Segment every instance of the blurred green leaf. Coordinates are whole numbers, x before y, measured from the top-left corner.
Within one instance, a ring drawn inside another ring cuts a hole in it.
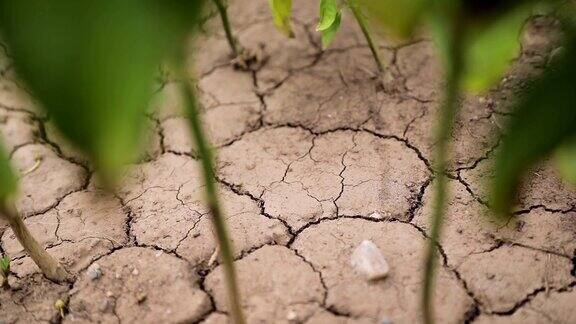
[[[473,92],[480,92],[486,90],[500,79],[507,69],[512,61],[519,55],[521,49],[519,37],[526,19],[531,15],[531,9],[525,6],[521,6],[511,11],[501,15],[492,20],[487,22],[473,23],[468,27],[466,38],[465,57],[464,57],[466,64],[463,79],[463,89]]]
[[[322,31],[326,30],[332,26],[335,22],[339,14],[340,14],[336,0],[321,0],[320,5],[319,18],[319,22],[316,28],[317,31]]]
[[[571,47],[549,70],[541,79],[537,80],[533,86],[520,101],[510,122],[508,133],[504,139],[499,153],[496,157],[495,178],[492,184],[491,203],[497,214],[501,216],[507,213],[515,195],[515,190],[524,173],[532,164],[552,151],[562,142],[574,134],[576,127],[576,51],[573,37],[569,43]]]
[[[563,143],[557,150],[555,155],[556,159],[556,163],[561,174],[564,178],[576,186],[576,129],[573,129],[574,135],[568,140]]]
[[[341,11],[338,11],[336,15],[335,19],[328,29],[326,29],[321,31],[322,37],[322,47],[323,49],[327,49],[329,45],[330,45],[339,29],[341,22]]]
[[[426,10],[434,5],[434,1],[422,0],[355,0],[359,5],[365,8],[362,11],[368,13],[372,16],[383,26],[397,36],[404,37],[410,36],[421,21]]]
[[[0,145],[0,204],[2,208],[9,198],[15,193],[17,186],[17,179],[11,167],[7,154],[6,154],[2,145]]]
[[[0,272],[5,276],[7,276],[10,272],[10,258],[7,256],[2,256],[4,257],[0,258]]]
[[[292,4],[292,0],[269,0],[269,5],[271,9],[275,25],[278,29],[289,37],[294,37],[294,34],[292,30],[290,20],[291,16]]]
[[[134,157],[154,74],[161,59],[178,44],[177,39],[195,20],[201,1],[165,0],[116,0],[87,2],[71,0],[50,1],[38,0],[23,1],[17,0],[0,0],[0,29],[11,50],[17,71],[35,95],[48,111],[61,132],[89,155],[98,170],[105,185],[111,185],[122,166]]]

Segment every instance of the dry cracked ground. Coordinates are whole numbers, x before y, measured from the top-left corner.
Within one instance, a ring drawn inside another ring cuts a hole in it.
[[[407,43],[380,42],[380,49],[396,81],[397,92],[391,94],[381,90],[370,53],[349,14],[345,16],[344,27],[331,48],[322,53],[315,27],[316,4],[302,0],[295,3],[295,39],[287,39],[274,30],[265,1],[235,1],[229,11],[241,44],[260,53],[260,65],[247,72],[231,67],[226,41],[217,21],[208,26],[192,49],[205,123],[218,153],[217,178],[233,242],[245,313],[249,323],[420,323],[419,296],[422,277],[423,246],[427,243],[434,177],[430,165],[434,142],[430,134],[438,103],[441,74],[432,44],[425,36]],[[6,49],[1,47],[0,128],[14,166],[22,172],[18,208],[39,241],[75,275],[75,281],[63,286],[44,279],[5,224],[0,224],[1,251],[12,258],[11,289],[0,291],[0,323],[62,322],[69,323],[228,323],[228,304],[208,211],[202,202],[203,190],[197,155],[191,142],[176,90],[179,80],[161,72],[149,116],[145,148],[138,161],[126,170],[116,195],[101,192],[88,161],[66,143],[16,79]],[[528,78],[543,71],[560,38],[555,21],[539,16],[528,23],[521,38],[523,50],[509,74],[487,96],[462,98],[462,110],[453,133],[454,151],[450,171],[450,195],[444,235],[438,247],[439,271],[435,296],[437,317],[441,323],[576,323],[575,253],[576,247],[576,192],[560,181],[551,163],[544,161],[531,171],[523,186],[514,217],[504,225],[489,222],[484,183],[491,178],[491,163],[499,145],[514,94],[524,87]],[[372,240],[384,254],[391,268],[388,278],[369,283],[350,266],[351,251],[363,240]],[[69,303],[63,318],[53,306],[58,298]]]

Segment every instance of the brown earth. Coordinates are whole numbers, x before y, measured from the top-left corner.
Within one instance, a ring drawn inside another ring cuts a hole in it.
[[[430,166],[434,144],[431,131],[440,96],[441,74],[432,43],[424,37],[404,44],[382,41],[379,48],[397,82],[398,94],[385,93],[377,80],[371,55],[349,14],[345,15],[342,29],[331,48],[322,53],[315,30],[316,2],[299,0],[295,4],[294,39],[286,39],[273,28],[265,1],[234,1],[229,13],[242,45],[263,54],[260,66],[249,72],[236,70],[229,63],[227,44],[217,20],[210,24],[193,51],[205,122],[218,153],[217,178],[233,242],[244,308],[249,323],[420,323],[419,298],[434,179]],[[151,323],[169,322],[226,323],[228,305],[208,211],[202,202],[203,190],[198,159],[181,112],[176,80],[165,72],[156,88],[145,153],[126,171],[116,196],[102,192],[94,178],[94,171],[85,158],[65,142],[17,81],[5,50],[0,47],[0,131],[15,167],[22,172],[18,208],[40,242],[77,277],[70,285],[58,285],[43,278],[4,223],[0,224],[1,250],[12,258],[11,289],[0,291],[0,323],[60,322]],[[438,250],[440,268],[434,297],[439,323],[511,323],[575,322],[576,192],[561,182],[549,161],[539,165],[525,182],[515,212],[517,216],[504,225],[489,223],[484,183],[491,178],[491,164],[515,93],[525,85],[527,78],[542,71],[559,38],[555,22],[539,16],[528,23],[522,38],[523,51],[509,74],[486,96],[466,97],[453,133],[453,160],[450,166],[450,196],[444,235]],[[382,250],[391,268],[388,278],[369,283],[350,266],[350,253],[363,240],[371,240]],[[53,305],[57,299],[65,299],[69,305],[63,319]],[[39,167],[26,174],[39,161]]]

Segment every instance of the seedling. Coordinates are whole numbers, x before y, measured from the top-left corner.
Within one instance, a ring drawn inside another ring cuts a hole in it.
[[[529,17],[534,6],[533,2],[500,2],[458,1],[438,3],[421,0],[357,0],[379,19],[382,25],[399,35],[408,35],[425,21],[431,26],[445,65],[444,101],[436,121],[435,136],[434,170],[437,177],[429,238],[425,258],[425,270],[422,294],[423,318],[425,323],[434,323],[432,297],[434,286],[434,277],[437,255],[436,250],[441,234],[442,222],[444,217],[447,186],[446,166],[449,159],[449,137],[458,109],[457,100],[462,89],[474,92],[483,91],[500,78],[519,51],[518,36],[525,20]],[[571,16],[565,22],[570,51],[552,72],[548,73],[528,94],[518,107],[497,159],[495,183],[493,191],[493,204],[497,215],[506,215],[521,174],[529,165],[561,144],[565,144],[559,154],[562,165],[576,165],[576,146],[573,139],[576,135],[576,111],[573,104],[576,100],[575,84],[576,56],[576,29]],[[550,105],[555,107],[554,113],[549,111]]]
[[[54,281],[61,282],[68,280],[70,276],[65,270],[53,257],[48,254],[36,240],[30,232],[13,206],[10,205],[0,208],[0,217],[4,218],[9,224],[15,235],[25,250],[42,271],[46,277]]]
[[[222,22],[226,37],[228,43],[233,56],[232,63],[238,68],[244,70],[248,70],[252,64],[257,63],[260,59],[257,54],[258,53],[253,53],[242,46],[234,35],[227,11],[227,3],[224,2],[227,0],[212,0],[215,5]]]
[[[327,49],[335,36],[340,27],[342,13],[342,9],[337,0],[320,0],[320,16],[318,25],[316,30],[322,33],[322,45],[323,49]],[[344,0],[344,5],[348,7],[352,13],[362,32],[367,42],[380,74],[384,72],[385,66],[380,57],[378,49],[374,42],[364,13],[356,0]]]
[[[219,200],[215,183],[214,167],[213,162],[214,160],[212,150],[209,145],[204,132],[196,98],[190,85],[186,83],[181,84],[181,90],[184,96],[186,110],[193,135],[195,144],[201,157],[203,175],[205,186],[206,200],[212,216],[212,220],[213,224],[219,244],[217,249],[220,253],[227,285],[232,317],[235,324],[244,324],[245,322],[240,302],[241,298],[237,283],[236,273],[234,267],[233,247],[230,241],[227,228]],[[182,65],[179,70],[184,75],[184,68]]]
[[[287,37],[294,38],[294,33],[291,26],[291,22],[292,0],[269,0],[269,5],[273,16],[274,24],[278,30],[285,34]]]
[[[0,258],[0,273],[6,276],[10,273],[10,258],[7,256],[2,256],[4,257]]]
[[[0,260],[0,287],[8,287],[8,277],[10,273],[10,258],[7,256],[3,256]]]
[[[319,22],[315,30],[321,33],[322,50],[326,50],[330,45],[334,39],[341,25],[342,11],[342,7],[348,7],[352,13],[362,32],[366,40],[377,67],[380,74],[384,73],[385,69],[385,65],[381,59],[378,49],[373,39],[367,20],[363,11],[357,0],[320,0],[319,13]],[[290,23],[292,4],[291,0],[269,0],[271,10],[276,27],[285,34],[290,37],[294,36]]]
[[[233,34],[227,12],[227,4],[224,3],[225,0],[213,0],[214,3],[217,9],[222,22],[227,40],[234,57],[238,57],[241,53],[241,49],[236,38]]]
[[[13,172],[9,164],[8,159],[1,146],[0,149],[0,217],[7,221],[20,243],[37,265],[48,278],[55,281],[64,281],[69,278],[68,274],[39,244],[34,238],[28,229],[14,206],[13,199],[17,184],[17,178]]]

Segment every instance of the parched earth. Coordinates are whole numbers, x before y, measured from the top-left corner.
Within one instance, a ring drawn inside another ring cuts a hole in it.
[[[273,28],[265,1],[235,1],[229,11],[241,44],[260,55],[261,62],[249,72],[235,69],[230,63],[226,41],[216,19],[190,48],[206,125],[218,153],[217,173],[219,188],[234,246],[244,309],[249,323],[420,323],[419,297],[434,184],[431,131],[439,101],[441,72],[431,43],[425,36],[406,43],[382,41],[379,48],[394,77],[397,93],[383,92],[368,48],[349,14],[344,17],[343,28],[332,47],[322,53],[316,32],[316,2],[295,1],[295,39],[286,39]],[[198,160],[181,109],[176,83],[183,81],[161,72],[148,119],[149,128],[139,161],[127,169],[115,196],[102,191],[87,160],[57,134],[48,116],[38,109],[16,78],[4,47],[0,64],[0,131],[15,168],[22,172],[18,208],[40,242],[76,276],[69,285],[54,284],[43,277],[4,223],[0,224],[1,251],[12,258],[11,289],[0,291],[0,323],[62,322],[147,323],[227,323],[228,303],[207,208],[202,204],[203,192]],[[487,216],[485,182],[491,178],[491,164],[509,115],[509,105],[530,76],[540,73],[557,47],[559,32],[554,20],[538,16],[529,22],[521,38],[523,52],[502,82],[484,96],[462,98],[462,110],[453,133],[453,160],[450,166],[450,195],[443,238],[438,248],[439,271],[435,293],[436,312],[439,323],[576,323],[575,253],[576,247],[576,192],[561,182],[549,160],[538,165],[525,181],[514,216],[507,224],[492,224]],[[391,268],[388,278],[369,283],[350,266],[351,251],[363,240],[372,240],[384,254]],[[69,304],[63,318],[53,306],[58,298]]]

